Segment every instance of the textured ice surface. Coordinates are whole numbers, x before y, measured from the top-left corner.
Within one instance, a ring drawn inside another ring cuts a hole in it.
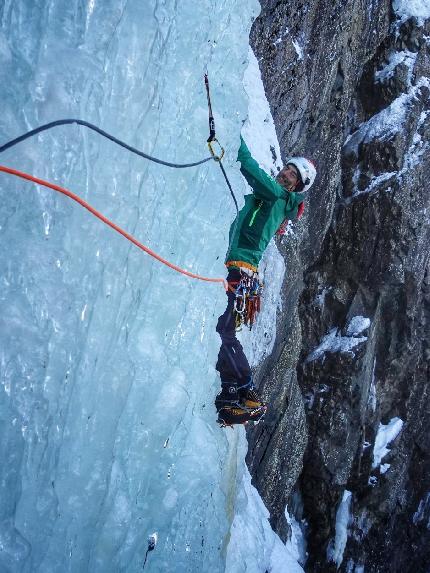
[[[222,286],[192,281],[158,264],[63,196],[1,174],[2,208],[0,214],[1,309],[0,462],[0,570],[7,572],[94,572],[141,571],[144,561],[146,571],[260,571],[262,567],[273,573],[301,571],[286,547],[269,527],[268,514],[251,483],[244,461],[246,443],[243,430],[220,430],[215,424],[213,401],[220,381],[213,367],[220,343],[213,327],[226,302]],[[33,3],[22,1],[5,3],[0,10],[0,93],[1,99],[0,140],[6,140],[42,123],[67,116],[86,119],[147,152],[171,161],[185,162],[207,156],[207,108],[202,74],[208,69],[218,135],[227,150],[225,165],[241,205],[248,190],[235,163],[242,121],[247,119],[244,134],[253,152],[264,167],[276,171],[269,148],[273,145],[280,160],[279,147],[254,56],[246,67],[249,27],[260,6],[252,0],[229,3],[121,0],[89,3],[57,1]],[[235,210],[220,171],[214,163],[188,170],[172,170],[137,158],[82,128],[64,126],[23,144],[2,156],[1,162],[69,187],[164,257],[193,272],[222,277],[229,226]],[[262,265],[272,278],[254,337],[244,336],[244,343],[254,364],[270,349],[284,264],[272,242]],[[148,536],[157,532],[157,547],[146,556]]]
[[[344,551],[346,547],[348,535],[348,527],[350,519],[350,507],[352,499],[352,493],[345,489],[343,496],[336,513],[335,535],[334,546],[329,544],[328,553],[328,559],[336,563],[337,567],[339,568],[343,560]]]
[[[159,265],[66,198],[24,182],[1,175],[1,351],[0,421],[1,425],[0,570],[38,572],[142,570],[149,534],[158,531],[158,547],[149,555],[146,569],[156,571],[223,571],[237,483],[232,477],[238,462],[222,430],[215,426],[213,401],[219,382],[214,367],[219,342],[213,327],[226,299],[221,287],[187,279]],[[42,123],[63,117],[82,117],[152,154],[173,161],[183,162],[207,156],[207,107],[202,74],[208,68],[219,137],[227,148],[226,166],[239,199],[246,189],[235,162],[242,122],[248,111],[242,83],[248,48],[248,31],[259,4],[250,0],[233,3],[153,1],[58,2],[6,2],[0,10],[2,24],[0,40],[1,140],[6,140]],[[2,162],[69,187],[165,257],[193,272],[222,277],[229,225],[235,213],[220,171],[214,163],[190,170],[173,170],[140,160],[80,127],[63,127],[44,134],[2,155]]]

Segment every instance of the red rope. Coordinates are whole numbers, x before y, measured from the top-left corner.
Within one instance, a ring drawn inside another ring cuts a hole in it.
[[[226,280],[222,278],[216,278],[204,277],[185,270],[169,262],[141,243],[131,235],[111,221],[74,193],[66,189],[23,172],[7,167],[0,165],[0,171],[25,179],[54,190],[67,196],[75,201],[88,210],[92,214],[104,223],[122,235],[128,240],[142,250],[154,258],[172,269],[189,277],[209,282],[217,282],[222,283],[226,291],[228,287]]]

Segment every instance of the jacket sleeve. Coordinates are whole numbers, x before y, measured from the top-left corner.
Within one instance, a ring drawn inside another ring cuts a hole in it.
[[[248,149],[245,142],[241,136],[241,144],[239,150],[237,159],[241,164],[241,171],[247,181],[252,188],[256,196],[261,199],[268,201],[274,201],[280,198],[286,198],[286,190],[280,185],[259,166],[256,160],[252,158],[251,154]]]

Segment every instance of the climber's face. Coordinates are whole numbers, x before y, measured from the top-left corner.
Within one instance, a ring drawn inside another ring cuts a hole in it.
[[[276,178],[277,182],[282,186],[289,191],[293,191],[298,184],[299,178],[298,172],[294,165],[290,164],[286,164],[288,165],[282,169],[278,174]]]

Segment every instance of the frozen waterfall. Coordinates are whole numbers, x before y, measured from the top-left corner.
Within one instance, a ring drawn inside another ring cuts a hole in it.
[[[251,485],[244,461],[246,445],[244,430],[222,430],[216,425],[213,401],[220,382],[214,367],[219,346],[214,324],[226,301],[222,286],[189,279],[159,264],[65,197],[0,173],[1,296],[0,473],[0,572],[140,572],[147,556],[145,570],[156,572],[263,572],[302,571],[269,527],[265,509]],[[152,155],[178,163],[197,160],[207,156],[208,117],[203,75],[208,70],[218,135],[227,150],[225,165],[240,202],[247,189],[235,163],[241,128],[249,113],[243,79],[248,59],[248,33],[259,8],[256,0],[229,2],[157,0],[50,0],[35,2],[6,0],[0,4],[1,143],[43,123],[70,116],[87,120]],[[220,171],[214,161],[188,170],[169,169],[140,159],[84,128],[68,126],[49,131],[2,154],[0,162],[69,188],[168,260],[193,272],[216,277],[225,276],[223,263],[234,207]],[[271,265],[274,278],[267,312],[273,315],[284,266],[273,245],[264,264]],[[255,363],[268,348],[258,345],[258,328],[252,354]],[[148,535],[158,532],[157,548],[146,556]]]

